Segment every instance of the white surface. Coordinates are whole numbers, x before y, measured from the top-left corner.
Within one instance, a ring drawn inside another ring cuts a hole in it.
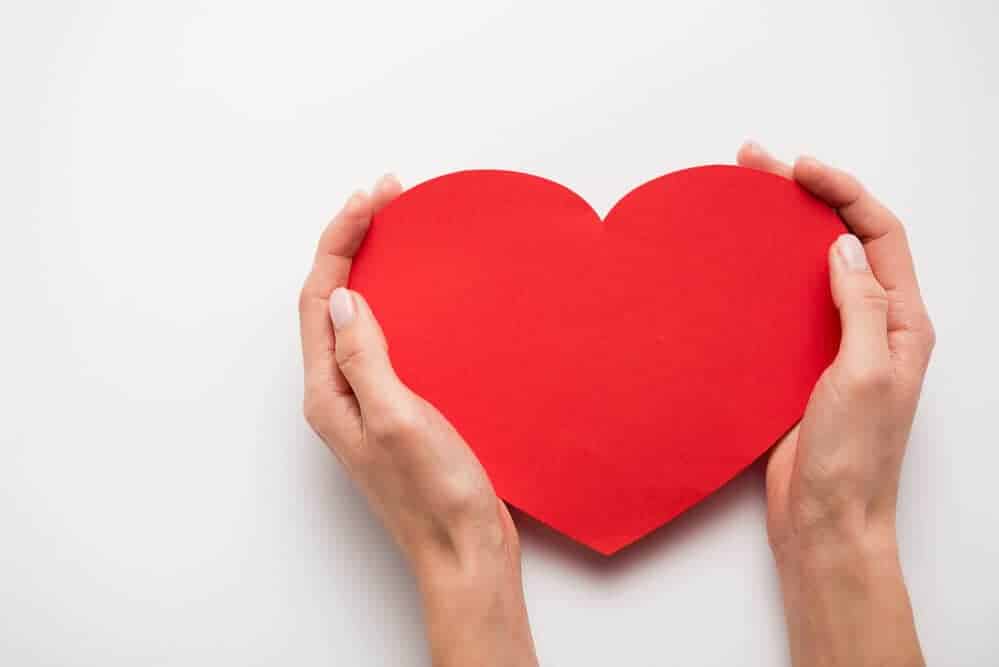
[[[900,511],[903,556],[924,646],[932,664],[983,666],[999,657],[996,518],[997,327],[996,120],[999,116],[998,9],[993,1],[939,2],[732,3],[715,0],[681,3],[424,3],[107,3],[5,3],[0,11],[0,147],[3,331],[0,359],[0,665],[418,665],[426,662],[414,584],[342,472],[302,422],[296,299],[318,233],[350,191],[393,169],[409,184],[458,168],[491,167],[529,170],[572,186],[602,212],[631,187],[655,175],[695,164],[731,161],[741,140],[753,136],[787,158],[806,150],[854,170],[905,219],[940,339],[907,459]],[[786,665],[783,620],[764,532],[760,471],[756,469],[633,550],[607,562],[529,523],[523,523],[526,591],[540,656],[550,665]]]

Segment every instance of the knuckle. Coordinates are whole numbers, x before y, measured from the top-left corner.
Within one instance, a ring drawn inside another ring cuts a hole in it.
[[[305,284],[299,292],[298,304],[299,312],[302,313],[307,312],[317,298],[316,294],[310,289],[309,281],[307,280]]]
[[[864,516],[867,503],[865,495],[858,485],[837,479],[822,480],[820,488],[809,488],[807,495],[796,500],[791,509],[794,531],[800,538],[828,540],[829,536],[842,533],[844,537],[862,529],[860,518]]]
[[[795,519],[800,528],[814,527],[831,522],[840,522],[863,506],[869,493],[870,472],[856,456],[844,451],[838,451],[811,461],[803,468],[795,511]]]
[[[890,306],[890,302],[887,293],[878,284],[864,290],[860,296],[860,300],[866,308],[882,313],[887,313]]]
[[[890,300],[887,292],[871,274],[858,274],[848,279],[845,292],[845,299],[847,303],[856,308],[862,308],[879,312],[887,313],[890,306]]]
[[[814,495],[820,495],[831,501],[837,499],[841,496],[850,497],[852,493],[852,485],[860,476],[860,468],[855,457],[849,456],[842,453],[824,457],[819,461],[814,463],[808,468],[804,478]],[[829,502],[830,506],[837,503]]]
[[[442,514],[453,519],[458,519],[468,516],[480,516],[492,495],[478,480],[469,475],[462,475],[450,480],[442,492],[440,500]]]
[[[845,369],[842,385],[846,393],[851,396],[859,396],[865,398],[883,395],[889,391],[893,383],[893,372],[889,363],[879,363],[853,367]]]
[[[364,347],[348,345],[342,342],[334,348],[338,366],[344,374],[350,374],[352,370],[364,364],[367,354]]]
[[[415,410],[403,408],[395,408],[370,419],[367,425],[371,436],[380,442],[390,444],[409,441],[415,439],[422,430],[422,420]]]
[[[314,392],[307,391],[303,403],[303,414],[306,421],[309,425],[318,435],[322,436],[322,425],[324,421],[325,411],[323,404],[319,399]]]

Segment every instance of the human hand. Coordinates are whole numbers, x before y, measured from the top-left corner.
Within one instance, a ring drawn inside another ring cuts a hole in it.
[[[800,158],[792,167],[773,158],[755,144],[748,143],[739,151],[737,163],[790,178],[837,210],[852,234],[841,236],[829,250],[832,296],[841,316],[842,334],[839,354],[817,382],[802,419],[775,447],[767,467],[768,534],[781,573],[795,665],[922,664],[897,555],[895,513],[901,466],[922,383],[934,343],[934,332],[921,298],[904,229],[896,217],[869,194],[853,177],[810,158]]]
[[[360,247],[373,214],[402,191],[398,181],[389,176],[378,181],[371,195],[355,193],[321,236],[312,268],[300,295],[301,332],[305,371],[305,415],[310,425],[336,455],[409,561],[418,579],[424,603],[434,664],[536,664],[521,588],[519,547],[516,530],[505,505],[498,499],[481,465],[460,435],[434,407],[405,387],[393,370],[384,336],[369,306],[361,295],[346,288],[352,259]]]

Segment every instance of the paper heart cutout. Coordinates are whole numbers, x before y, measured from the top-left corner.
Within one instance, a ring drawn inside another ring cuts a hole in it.
[[[840,324],[830,296],[826,251],[844,227],[835,212],[791,181],[759,171],[729,166],[706,166],[672,173],[642,184],[619,201],[603,221],[583,199],[565,187],[535,176],[507,171],[467,171],[441,176],[408,190],[376,215],[350,276],[351,287],[364,295],[382,324],[399,377],[446,415],[475,451],[503,500],[604,555],[620,550],[708,496],[763,454],[799,419],[814,383],[837,352]]]

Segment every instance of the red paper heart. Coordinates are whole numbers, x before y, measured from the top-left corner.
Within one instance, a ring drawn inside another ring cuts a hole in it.
[[[710,494],[760,456],[799,419],[814,383],[837,351],[840,327],[828,286],[827,249],[844,228],[834,212],[791,181],[756,170],[711,165],[668,174],[636,188],[617,203],[604,222],[580,196],[553,182],[527,174],[499,171],[466,171],[443,176],[411,188],[377,215],[352,269],[351,286],[367,297],[385,332],[398,375],[415,391],[439,408],[468,440],[503,499],[559,531],[604,554],[611,554],[660,526]]]

